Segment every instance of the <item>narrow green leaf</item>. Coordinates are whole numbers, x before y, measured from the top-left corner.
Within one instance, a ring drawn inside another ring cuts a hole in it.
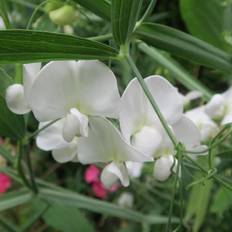
[[[142,4],[142,0],[112,0],[111,9],[111,18],[113,35],[115,40],[119,45],[127,43],[129,40],[133,31],[139,15]]]
[[[65,206],[73,206],[82,209],[86,209],[94,212],[121,218],[142,223],[146,222],[152,224],[160,224],[167,223],[168,218],[163,216],[157,215],[145,215],[133,210],[128,209],[120,207],[111,203],[106,202],[98,200],[75,193],[68,191],[59,191],[50,189],[40,188],[39,197],[53,203],[58,203]],[[174,223],[179,222],[175,217],[173,220]]]
[[[95,231],[92,225],[91,224],[83,214],[76,208],[72,206],[66,206],[58,204],[52,204],[54,205],[50,206],[43,216],[43,218],[48,225],[54,228],[59,231],[66,232],[74,231],[93,232]]]
[[[109,1],[105,0],[74,0],[74,1],[87,9],[92,12],[106,20],[110,21],[111,16],[110,11],[111,6],[110,5]]]
[[[8,137],[14,139],[18,139],[23,137],[25,133],[25,124],[23,116],[17,115],[11,112],[8,108],[5,101],[5,91],[7,87],[11,84],[12,84],[12,80],[6,73],[3,69],[0,69],[0,136],[3,136]]]
[[[13,208],[20,205],[24,204],[28,202],[32,199],[32,194],[30,192],[23,190],[19,191],[17,191],[7,194],[6,195],[1,197],[0,206],[0,212],[5,210]]]
[[[7,30],[3,31],[0,31],[0,63],[12,63],[16,62],[25,63],[37,62],[53,60],[59,60],[82,59],[106,59],[113,58],[117,56],[117,51],[114,49],[104,44],[86,39],[78,37],[63,34],[46,32],[35,31],[25,30]]]
[[[12,154],[1,145],[0,146],[0,156],[2,156],[8,161],[11,163],[14,163],[14,158]]]
[[[137,37],[144,41],[148,44],[153,46],[164,50],[176,56],[180,56],[181,57],[206,66],[226,72],[231,72],[232,68],[231,60],[231,56],[216,47],[190,35],[170,27],[159,24],[147,23],[143,23],[136,31]]]
[[[139,48],[153,59],[160,65],[167,69],[173,76],[178,81],[184,85],[184,86],[190,90],[197,90],[204,94],[209,100],[212,96],[211,92],[209,91],[207,87],[204,86],[197,80],[186,70],[178,63],[170,57],[168,58],[164,56],[161,52],[154,48],[150,47],[143,43],[139,43]]]
[[[182,16],[186,24],[189,31],[195,36],[222,49],[226,51],[231,50],[231,44],[229,45],[226,40],[227,36],[231,37],[232,33],[232,23],[231,25],[232,18],[231,3],[225,1],[217,0],[206,1],[196,0],[180,0],[180,7]],[[207,16],[205,15],[207,11]]]

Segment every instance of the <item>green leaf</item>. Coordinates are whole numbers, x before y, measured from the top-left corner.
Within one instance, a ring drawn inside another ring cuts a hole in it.
[[[5,91],[7,87],[11,84],[12,84],[12,80],[3,69],[0,69],[0,136],[3,136],[8,137],[14,139],[19,139],[23,137],[25,133],[25,124],[23,116],[17,115],[11,112],[8,108],[5,101]]]
[[[3,196],[1,196],[0,207],[0,212],[5,210],[13,208],[20,205],[24,204],[28,202],[32,199],[32,194],[30,192],[23,190],[19,190],[21,191],[17,191],[9,193]]]
[[[48,225],[54,228],[59,231],[66,232],[75,231],[94,232],[94,228],[93,227],[87,219],[77,208],[70,206],[65,206],[58,204],[54,204],[44,213],[43,218]]]
[[[139,43],[139,48],[153,59],[159,64],[168,70],[173,76],[178,81],[184,85],[184,86],[190,90],[197,90],[201,92],[209,99],[213,96],[212,95],[210,91],[197,80],[186,70],[178,63],[170,57],[168,58],[159,51],[157,49],[150,47],[143,43],[141,43],[140,45]]]
[[[144,41],[148,44],[166,51],[176,56],[179,56],[188,60],[216,69],[220,70],[224,72],[231,72],[232,68],[231,60],[231,56],[216,47],[190,35],[170,27],[159,24],[147,23],[143,23],[136,31],[137,37]]]
[[[86,39],[78,37],[63,34],[46,32],[35,31],[25,30],[7,30],[3,31],[0,31],[0,63],[15,63],[13,62],[28,63],[55,60],[85,59],[106,59],[113,58],[117,56],[117,51],[114,49],[104,44]]]
[[[13,164],[15,159],[14,158],[14,157],[8,150],[3,147],[3,145],[0,145],[0,156],[2,156],[8,161]]]
[[[76,2],[90,11],[91,11],[97,15],[109,21],[110,21],[111,17],[110,10],[111,7],[109,1],[105,0],[73,0]]]
[[[211,208],[211,212],[218,214],[222,216],[223,212],[228,209],[231,208],[232,204],[232,197],[231,192],[227,189],[223,187],[221,187],[216,193],[212,202]]]
[[[113,35],[115,40],[119,45],[127,43],[129,40],[133,31],[139,15],[142,3],[142,0],[112,0],[111,13],[111,18]]]
[[[201,226],[204,221],[207,211],[210,198],[211,191],[213,186],[213,182],[212,180],[208,180],[204,182],[204,184],[195,185],[192,189],[190,195],[187,207],[187,211],[185,217],[185,222],[191,222],[194,217],[193,224],[193,232],[198,232]],[[196,181],[198,179],[199,175],[199,173],[197,173],[196,177]]]
[[[86,209],[94,212],[121,218],[142,223],[146,222],[152,224],[163,224],[167,223],[168,219],[167,217],[159,215],[145,215],[139,212],[132,210],[120,207],[111,203],[106,202],[98,200],[75,193],[68,191],[63,191],[61,188],[53,190],[52,189],[40,188],[39,195],[40,198],[50,202],[60,204],[66,206],[71,206],[76,207],[82,209]],[[178,218],[173,218],[172,222],[174,223],[178,222]]]
[[[232,31],[232,23],[231,25],[232,18],[231,3],[226,3],[226,1],[218,0],[205,1],[197,0],[180,0],[180,7],[182,16],[186,24],[189,31],[195,36],[218,47],[227,51],[229,47],[227,41],[227,36],[231,37]]]

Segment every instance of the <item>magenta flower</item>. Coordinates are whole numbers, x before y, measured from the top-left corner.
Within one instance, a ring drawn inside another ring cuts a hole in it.
[[[98,169],[95,165],[91,165],[86,169],[85,174],[85,181],[90,184],[92,183],[99,182],[100,172],[99,167]]]
[[[0,193],[5,193],[11,186],[11,181],[10,177],[4,174],[5,173],[0,173]]]
[[[100,181],[96,181],[98,182],[94,182],[92,185],[92,190],[96,197],[97,197],[101,199],[106,199],[108,194],[108,191],[107,190]]]

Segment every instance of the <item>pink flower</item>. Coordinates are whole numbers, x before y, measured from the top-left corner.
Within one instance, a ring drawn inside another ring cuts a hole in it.
[[[99,182],[100,171],[95,165],[91,165],[86,169],[85,174],[85,181],[90,184],[91,183]]]
[[[11,181],[10,177],[4,174],[5,173],[0,173],[0,193],[5,193],[11,186]]]
[[[106,191],[106,187],[105,189],[103,185],[100,181],[93,183],[92,188],[93,193],[94,191],[95,196],[101,199],[106,199],[106,198],[108,194],[107,189]]]

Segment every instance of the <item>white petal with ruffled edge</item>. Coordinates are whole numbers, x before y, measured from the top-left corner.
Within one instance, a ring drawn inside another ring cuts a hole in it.
[[[197,127],[200,131],[201,137],[201,141],[205,141],[213,137],[218,131],[218,127],[215,122],[213,122],[211,118],[205,113],[204,108],[205,107],[199,107],[192,110],[186,112],[185,115],[187,117],[194,122]]]
[[[78,101],[77,98],[78,98],[76,88],[77,90],[77,85],[75,75],[75,69],[76,61],[57,61],[55,62],[51,62],[46,65],[41,69],[34,82],[31,89],[30,98],[30,103],[33,112],[36,118],[41,122],[53,120],[64,117],[68,113],[71,108],[75,108]]]
[[[68,144],[64,139],[62,134],[64,123],[64,119],[61,119],[40,132],[37,137],[36,139],[36,143],[38,147],[42,150],[49,151],[51,150],[63,148],[67,146]],[[39,129],[40,129],[48,124],[50,122],[39,123]]]
[[[30,108],[25,97],[24,87],[20,84],[13,84],[6,89],[6,95],[5,97],[8,108],[13,112],[17,114],[24,114],[30,112]]]
[[[120,99],[119,91],[117,86],[117,82],[116,78],[114,74],[104,63],[97,61],[78,61],[76,64],[76,75],[78,79],[77,93],[78,95],[78,102],[80,106],[80,110],[85,113],[89,115],[96,116],[100,116],[114,118],[118,118],[118,114]]]
[[[60,163],[64,163],[69,161],[73,161],[74,159],[75,163],[77,158],[78,160],[77,150],[77,146],[78,146],[76,141],[73,141],[66,146],[62,148],[53,150],[52,153],[53,158],[58,162]]]
[[[78,140],[78,153],[80,162],[86,164],[100,162],[106,162],[117,161],[115,162],[129,161],[144,162],[153,160],[151,158],[146,156],[142,153],[133,148],[132,146],[125,142],[120,133],[112,124],[111,122],[106,119],[98,117],[90,117],[89,120],[89,133],[88,137],[80,137]]]
[[[114,183],[119,179],[122,185],[125,187],[129,186],[129,177],[128,172],[124,163],[120,163],[112,162],[111,163],[105,166],[101,174],[101,181],[106,188],[111,188]]]

